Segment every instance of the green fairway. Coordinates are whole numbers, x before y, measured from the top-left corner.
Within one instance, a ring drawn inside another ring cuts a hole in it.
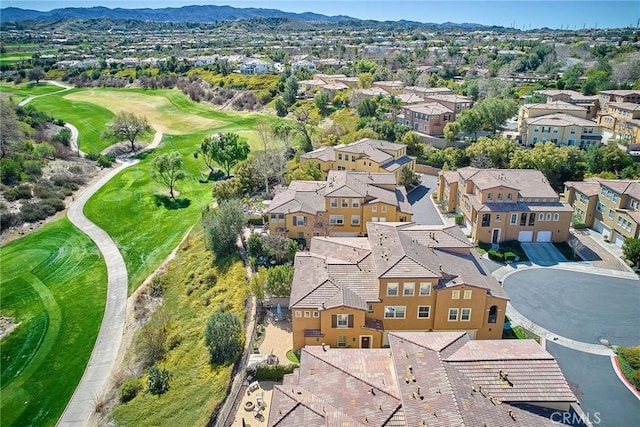
[[[3,426],[53,426],[64,409],[83,373],[98,333],[104,311],[106,291],[106,269],[97,247],[65,218],[56,221],[29,235],[0,248],[0,265],[2,269],[0,303],[2,315],[12,317],[20,326],[0,343],[2,397],[0,415]]]
[[[33,83],[26,83],[18,85],[2,82],[4,83],[0,83],[0,93],[9,94],[16,97],[14,101],[18,102],[30,96],[35,96],[53,93],[63,90],[63,88],[45,83],[41,83],[37,84]]]

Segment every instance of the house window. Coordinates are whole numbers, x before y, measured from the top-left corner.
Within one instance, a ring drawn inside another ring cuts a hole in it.
[[[614,219],[615,215],[615,214],[613,209],[609,209],[608,216],[610,219]]]
[[[367,306],[367,310],[370,314],[371,313],[374,311],[373,306],[374,305],[369,303]]]
[[[331,198],[330,201],[330,207],[332,208],[336,208],[338,207],[338,203],[337,198]]]
[[[535,224],[535,220],[536,214],[534,213],[530,213],[529,218],[528,226],[534,226]]]
[[[498,201],[502,201],[503,200],[503,196],[502,193],[498,193],[497,195],[497,199]]]
[[[461,321],[470,321],[471,313],[471,308],[462,308],[461,311]]]
[[[304,317],[306,318],[310,318],[311,316],[311,312],[309,311],[304,311]]]
[[[606,197],[607,189],[603,187],[602,189],[601,187],[601,195],[605,197]]]
[[[342,215],[330,215],[329,220],[330,225],[344,225],[344,216]]]
[[[546,219],[544,220],[549,221],[553,220],[552,219],[552,214],[550,213],[546,213]]]
[[[527,213],[521,213],[520,218],[520,226],[525,226],[527,221]]]
[[[448,317],[448,321],[457,321],[458,319],[458,308],[450,308],[449,310]]]
[[[517,221],[518,215],[514,213],[515,214],[511,214],[510,220],[510,224],[512,225],[516,225],[517,223]]]
[[[539,132],[539,128],[538,126],[534,126],[533,131],[535,132]]]
[[[460,297],[460,290],[453,290],[452,293],[452,297],[450,298],[455,299],[459,299]]]
[[[346,347],[347,337],[345,336],[338,336],[337,341],[337,347],[342,347],[342,348]]]
[[[371,206],[371,212],[377,212],[377,207],[378,206],[375,205]]]
[[[618,194],[614,192],[613,195],[612,201],[615,202],[617,202],[619,198],[619,195]]]
[[[277,215],[275,214],[271,214],[271,222],[276,222],[277,220]]]
[[[304,226],[305,224],[305,220],[306,218],[302,216],[294,216],[294,226]]]
[[[604,205],[600,202],[598,201],[596,204],[596,210],[601,213],[605,212],[604,211]]]
[[[296,310],[295,313],[295,317],[297,318],[301,318],[302,316],[302,312],[300,310]]]
[[[588,201],[588,199],[586,195],[582,194],[580,196],[580,202],[584,204],[586,204]]]
[[[512,195],[511,193],[507,193],[507,201],[511,201],[512,199]]]
[[[483,214],[482,217],[482,221],[481,225],[482,227],[486,227],[490,226],[490,214]]]
[[[431,285],[430,283],[422,282],[424,283],[420,283],[420,295],[423,296],[430,296],[431,292]]]
[[[285,221],[285,215],[283,214],[279,214],[278,216],[278,220],[280,223],[284,223]]]
[[[544,213],[540,213],[538,217],[538,221],[544,221],[545,219],[545,215]]]
[[[381,206],[381,213],[386,213],[387,211],[387,206],[383,206],[385,205]]]
[[[319,318],[319,311],[314,311],[313,313],[313,317],[315,318]]]
[[[360,215],[352,215],[351,218],[351,224],[354,225],[360,225]]]
[[[398,294],[398,283],[388,283],[387,286],[387,296],[397,296]]]
[[[498,312],[498,307],[495,305],[494,305],[490,307],[488,317],[488,323],[495,323],[497,322]]]
[[[346,170],[346,167],[338,165],[337,168],[338,171],[341,171]]]
[[[337,328],[348,328],[349,326],[349,315],[342,314],[338,314],[336,319],[337,323]]]
[[[501,222],[501,214],[496,214],[496,222]]]
[[[338,154],[338,160],[342,160],[343,158],[342,154]]]
[[[405,317],[406,307],[404,306],[385,306],[385,318],[389,318],[404,319]]]
[[[352,208],[359,208],[360,206],[360,200],[358,199],[352,199]]]
[[[492,193],[488,193],[487,196],[487,200],[491,201],[493,198]]]
[[[344,199],[341,199],[341,207],[344,208],[348,208],[349,206],[349,201],[350,200],[342,198]]]
[[[403,295],[406,296],[413,296],[415,291],[415,283],[409,282],[405,282],[403,285]]]
[[[463,299],[468,300],[470,300],[472,297],[472,290],[464,290],[463,297]]]
[[[354,162],[356,161],[356,156],[354,155],[351,156],[351,161]]]
[[[419,318],[428,319],[430,316],[430,306],[418,306],[417,317]]]

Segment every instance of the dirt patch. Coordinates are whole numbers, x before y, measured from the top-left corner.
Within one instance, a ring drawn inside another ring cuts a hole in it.
[[[15,323],[14,319],[10,317],[0,316],[0,340],[4,339],[4,338],[12,333],[21,323]]]

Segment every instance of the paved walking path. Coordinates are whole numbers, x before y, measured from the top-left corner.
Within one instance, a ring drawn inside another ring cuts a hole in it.
[[[27,104],[33,100],[37,98],[51,95],[70,90],[74,87],[63,84],[57,81],[51,80],[42,80],[43,83],[45,83],[60,87],[62,90],[50,93],[39,95],[30,96],[21,101],[17,106],[23,106]]]
[[[79,195],[69,208],[68,215],[71,222],[94,241],[102,254],[106,264],[108,276],[107,301],[101,327],[92,353],[82,378],[58,422],[58,426],[84,426],[94,410],[95,401],[100,398],[110,376],[119,351],[123,335],[126,309],[128,286],[128,277],[125,263],[115,243],[107,233],[88,219],[83,212],[86,202],[104,185],[113,177],[125,168],[138,162],[132,161],[123,163]]]

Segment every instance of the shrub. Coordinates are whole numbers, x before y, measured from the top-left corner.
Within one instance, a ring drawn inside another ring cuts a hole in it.
[[[0,231],[3,231],[12,227],[20,225],[23,221],[21,215],[16,213],[6,213],[2,212],[0,215]]]
[[[505,261],[511,262],[515,261],[516,255],[515,253],[509,251],[504,253],[504,257]]]
[[[151,280],[149,287],[149,292],[151,296],[157,298],[163,296],[166,286],[166,279],[164,274],[156,274]]]
[[[45,183],[40,183],[33,186],[33,195],[41,199],[49,199],[54,198],[61,199],[63,198],[60,193],[55,190],[54,187]]]
[[[24,169],[27,174],[34,176],[39,176],[42,174],[41,165],[40,161],[34,160],[30,160],[25,162],[25,166]]]
[[[248,218],[247,223],[256,226],[262,226],[266,224],[267,224],[268,220],[266,214],[264,216],[258,217],[254,217]]]
[[[22,184],[12,188],[6,190],[4,194],[6,200],[11,201],[29,199],[32,197],[32,193],[31,186],[27,184]]]
[[[107,155],[100,155],[96,160],[97,164],[102,168],[106,168],[111,167],[111,166],[115,160],[115,155],[113,154],[109,154]]]
[[[501,253],[493,249],[492,249],[488,251],[488,254],[490,259],[495,261],[502,262],[504,261],[504,255]]]
[[[461,214],[456,214],[454,218],[455,220],[455,224],[458,225],[463,225],[464,223],[464,216]]]
[[[121,403],[126,403],[134,399],[142,388],[142,384],[140,383],[139,379],[135,378],[128,378],[122,385],[118,393],[118,398]]]
[[[208,319],[204,334],[205,342],[210,354],[210,362],[216,364],[234,361],[242,351],[243,339],[243,327],[238,318],[234,313],[226,312],[216,312]]]
[[[59,211],[64,210],[65,206],[63,202],[59,199],[49,198],[50,199],[45,199],[38,203],[22,203],[21,212],[22,219],[26,222],[34,222],[45,219]]]
[[[640,346],[633,347],[622,347],[618,348],[618,352],[619,356],[625,359],[633,369],[637,370],[640,369]]]
[[[0,181],[4,184],[11,185],[16,183],[20,181],[22,172],[22,167],[21,163],[11,158],[5,158],[0,160]]]
[[[171,372],[166,369],[152,366],[149,370],[147,391],[152,394],[160,396],[166,393],[171,388],[169,383],[172,376]]]
[[[284,376],[284,375],[292,373],[298,366],[294,364],[284,365],[275,365],[259,364],[255,367],[255,371],[254,378],[257,380],[280,381]]]
[[[97,159],[102,155],[99,153],[86,153],[85,156],[86,159],[93,161],[97,161]]]

